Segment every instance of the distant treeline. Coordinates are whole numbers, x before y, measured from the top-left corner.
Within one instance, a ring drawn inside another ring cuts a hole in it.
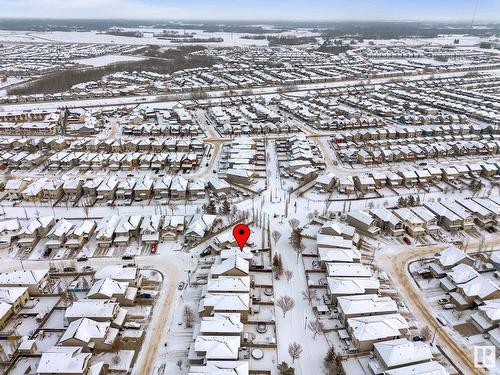
[[[442,24],[436,25],[431,24],[409,23],[392,23],[369,22],[360,24],[353,23],[339,24],[334,28],[323,30],[316,30],[321,33],[323,37],[332,38],[337,38],[350,37],[360,39],[394,39],[415,37],[428,38],[433,38],[443,34],[451,34],[456,35],[461,34],[465,34],[477,36],[488,36],[500,32],[500,25],[496,24],[487,25],[483,28],[479,29],[471,29],[470,26],[460,25],[455,25],[451,26]]]
[[[272,36],[268,36],[267,39],[269,41],[269,45],[272,46],[287,45],[285,46],[294,45],[299,45],[311,43],[315,43],[317,38],[313,37],[305,37],[307,36],[302,37],[298,37],[282,36],[278,37]]]
[[[105,33],[109,35],[128,37],[131,37],[142,38],[144,34],[138,31],[133,31],[115,30],[110,30]]]
[[[75,68],[50,74],[17,87],[12,88],[7,90],[8,95],[21,95],[44,94],[60,93],[66,91],[75,85],[80,83],[100,80],[106,75],[118,72],[147,71],[162,74],[170,74],[176,71],[184,69],[202,67],[209,67],[217,62],[214,58],[207,56],[202,56],[194,55],[187,57],[180,56],[169,60],[152,58],[140,61],[121,62],[101,67],[97,67],[86,69]]]

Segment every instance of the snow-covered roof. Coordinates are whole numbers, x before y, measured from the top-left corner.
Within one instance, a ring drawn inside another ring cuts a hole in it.
[[[348,263],[359,262],[361,258],[361,254],[359,250],[355,249],[337,249],[319,248],[318,250],[320,261],[325,262],[346,262]]]
[[[347,224],[341,222],[337,220],[332,220],[334,221],[328,221],[321,227],[320,232],[321,233],[327,234],[330,232],[336,235],[341,236],[345,236],[351,238],[355,235],[356,231],[357,230],[353,227]]]
[[[403,367],[395,369],[388,370],[384,373],[387,375],[406,375],[410,374],[415,375],[449,375],[448,371],[439,363],[435,361],[429,361],[431,362],[426,362],[418,364]]]
[[[378,290],[380,287],[380,283],[378,279],[372,278],[340,277],[327,277],[327,281],[328,287],[330,294],[335,295],[344,295],[365,294],[367,290]]]
[[[500,287],[496,283],[489,279],[481,275],[468,282],[459,286],[465,296],[470,297],[477,297],[481,299],[485,299],[492,294],[500,290]]]
[[[199,310],[202,311],[206,307],[212,307],[215,312],[225,312],[244,311],[248,311],[250,306],[250,300],[249,293],[207,293],[201,301]]]
[[[0,287],[0,302],[8,303],[9,304],[13,304],[26,292],[28,288],[26,287]]]
[[[194,343],[194,351],[205,353],[205,358],[208,360],[212,359],[219,360],[234,360],[238,359],[238,353],[240,345],[240,336],[197,336]]]
[[[218,264],[214,264],[211,269],[211,275],[222,275],[226,273],[235,269],[245,274],[249,274],[249,262],[243,258],[238,256],[232,256]]]
[[[65,375],[72,374],[84,374],[88,368],[92,353],[82,353],[82,347],[65,347],[66,350],[46,352],[42,354],[38,365],[37,372],[39,374],[61,374]]]
[[[442,267],[450,267],[458,264],[462,262],[466,259],[470,259],[471,258],[462,251],[456,247],[455,246],[451,246],[442,252],[440,257],[438,258],[440,263]]]
[[[38,285],[48,274],[48,269],[43,270],[18,270],[11,272],[4,273],[0,273],[0,285]]]
[[[374,344],[375,350],[380,358],[387,368],[399,367],[403,365],[427,361],[433,358],[432,353],[428,345],[420,341],[416,343],[405,338],[381,342]]]
[[[327,263],[327,275],[331,277],[350,277],[348,278],[357,277],[366,277],[368,278],[372,276],[372,272],[369,266],[359,263]]]
[[[83,299],[75,302],[70,306],[66,310],[65,317],[69,319],[74,318],[80,318],[84,317],[91,318],[106,318],[110,320],[114,318],[118,305],[117,303],[106,300],[87,300]]]
[[[94,339],[103,339],[106,335],[110,327],[110,321],[106,322],[99,322],[86,318],[82,318],[72,322],[68,327],[62,336],[59,342],[63,343],[70,339],[75,339],[87,343]]]
[[[381,297],[375,294],[367,294],[363,295],[342,296],[337,298],[337,304],[339,308],[345,316],[363,314],[381,314],[396,313],[398,309],[396,302],[389,297]]]
[[[351,249],[353,245],[352,240],[348,240],[343,238],[339,236],[334,236],[326,234],[321,234],[320,232],[317,236],[317,244],[318,248],[322,247],[327,248],[336,248]]]
[[[134,267],[124,267],[121,265],[108,265],[97,270],[94,276],[95,280],[99,280],[107,278],[113,279],[119,281],[133,281],[137,278],[138,274],[138,268]]]
[[[206,365],[197,365],[191,366],[188,375],[249,375],[249,366],[248,361],[207,361]]]
[[[401,335],[401,333],[409,329],[409,326],[405,318],[398,314],[389,314],[385,315],[380,315],[349,318],[347,321],[351,334],[355,337],[358,342],[372,341],[392,337],[396,337]]]
[[[454,267],[453,267],[451,271],[447,273],[447,276],[455,285],[464,283],[469,281],[480,275],[475,269],[470,266],[462,263]]]
[[[121,296],[125,295],[129,286],[128,282],[124,281],[125,282],[119,282],[114,280],[110,278],[106,278],[99,280],[93,284],[90,290],[87,295],[87,298],[93,298],[93,296],[100,295],[106,296],[111,299],[114,296]]]
[[[12,306],[10,303],[8,303],[0,301],[0,320],[2,320],[9,314],[10,314]]]
[[[250,277],[248,276],[233,277],[229,276],[221,276],[215,279],[209,279],[207,283],[207,292],[249,292],[250,286]]]
[[[208,334],[216,332],[222,334],[239,334],[243,332],[243,324],[240,320],[240,313],[216,313],[210,317],[203,317],[200,324],[200,334],[208,333]]]

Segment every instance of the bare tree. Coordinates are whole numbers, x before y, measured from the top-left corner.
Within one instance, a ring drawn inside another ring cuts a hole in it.
[[[314,320],[316,321],[309,321],[307,326],[313,333],[313,338],[314,340],[317,334],[322,332],[322,328],[320,323],[319,320]]]
[[[422,328],[420,332],[420,336],[422,337],[423,341],[429,341],[431,338],[432,333],[430,328],[427,325],[423,327]]]
[[[317,300],[318,298],[317,290],[315,289],[308,288],[302,292],[302,295],[304,299],[308,300],[309,304],[313,304],[312,303],[313,300]]]
[[[194,314],[194,313],[191,307],[186,305],[184,308],[183,313],[183,321],[187,329],[188,328],[192,328],[195,319]]]
[[[296,262],[298,265],[299,257],[302,253],[303,253],[305,249],[305,245],[301,243],[301,244],[298,245],[300,246],[294,247],[294,251],[296,252],[297,256]]]
[[[291,270],[288,270],[284,271],[285,276],[288,282],[289,281],[291,280],[293,276],[293,272]]]
[[[324,374],[327,375],[335,375],[339,374],[340,360],[336,353],[335,349],[332,345],[328,350],[326,355],[323,361]]]
[[[300,344],[294,342],[290,344],[288,348],[288,352],[289,354],[292,359],[292,362],[293,364],[295,360],[300,358],[301,353],[302,355],[303,350]]]
[[[112,362],[114,365],[118,365],[120,362],[120,356],[117,352],[116,354],[114,354],[112,358]]]
[[[277,306],[282,310],[283,314],[283,318],[285,317],[287,312],[294,308],[295,304],[294,299],[291,297],[287,295],[283,296],[281,296],[277,301]]]
[[[277,241],[281,238],[281,232],[277,231],[279,230],[274,230],[272,233],[272,237],[274,241],[274,242],[276,246]]]
[[[289,223],[292,229],[296,229],[299,226],[300,222],[298,219],[294,218],[293,218],[289,220]]]

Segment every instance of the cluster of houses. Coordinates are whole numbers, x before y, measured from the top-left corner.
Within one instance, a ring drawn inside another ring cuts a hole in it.
[[[0,102],[14,103],[41,100],[72,100],[103,97],[194,91],[225,90],[241,88],[262,87],[273,85],[294,85],[338,81],[349,79],[396,77],[433,72],[475,71],[495,68],[500,66],[498,58],[482,54],[468,55],[466,59],[460,59],[444,64],[432,64],[415,60],[407,60],[395,59],[391,61],[376,60],[368,63],[361,52],[351,51],[338,56],[311,51],[302,51],[295,48],[286,48],[280,47],[263,49],[250,47],[243,49],[209,49],[195,53],[199,55],[210,55],[222,60],[222,63],[211,67],[187,69],[177,72],[172,76],[147,72],[116,73],[106,76],[99,80],[77,85],[67,92],[56,94],[20,96],[11,95],[3,97]],[[58,64],[43,60],[37,64],[25,64],[29,66],[38,66],[41,71],[54,69]],[[76,62],[64,61],[64,66],[70,66]],[[20,64],[10,63],[19,68]],[[449,56],[440,54],[441,58]]]
[[[465,90],[458,86],[451,85],[445,91],[441,86],[438,90],[436,87],[417,87],[417,92],[411,92],[403,90],[396,90],[392,93],[396,98],[440,109],[441,110],[464,115],[491,124],[498,125],[500,122],[500,116],[498,113],[498,104],[493,96],[488,94],[473,90]],[[485,81],[477,84],[477,88],[480,89],[492,84],[494,85],[498,84],[499,77],[489,77]]]
[[[212,249],[215,259],[207,274],[198,276],[204,278],[201,297],[197,312],[199,319],[194,326],[193,339],[188,352],[189,375],[231,373],[245,375],[256,373],[268,374],[270,363],[266,357],[275,356],[276,340],[274,324],[273,293],[272,285],[263,285],[253,273],[257,269],[269,266],[269,261],[263,261],[266,252],[248,250],[240,251],[234,239],[222,234],[215,240],[216,246]],[[269,313],[262,312],[269,309]]]
[[[37,325],[29,335],[17,338],[17,345],[16,355],[12,354],[1,357],[14,374],[17,367],[22,366],[26,358],[35,358],[26,371],[40,375],[68,374],[81,375],[95,374],[102,375],[111,372],[126,372],[132,367],[143,342],[148,316],[160,281],[146,276],[137,267],[124,267],[120,265],[111,265],[83,274],[72,273],[69,277],[72,281],[59,296],[59,304],[45,309],[36,308],[48,297],[45,293],[51,285],[58,282],[50,277],[49,270],[21,270],[0,274],[0,297],[2,332],[9,334],[11,327],[9,320],[22,320],[35,312]],[[52,345],[45,344],[46,335],[45,324],[50,324],[50,335],[58,339],[49,341]]]
[[[265,171],[266,155],[265,146],[262,141],[256,141],[248,137],[242,137],[234,141],[223,145],[221,157],[219,161],[219,176],[224,179],[230,184],[249,186],[253,184],[260,175],[259,166],[264,166]]]
[[[438,202],[427,202],[422,205],[392,209],[382,208],[372,208],[368,210],[351,210],[346,215],[346,221],[360,232],[371,234],[383,233],[393,236],[399,236],[405,234],[415,237],[437,233],[441,227],[450,232],[455,232],[459,230],[469,230],[475,225],[484,228],[496,227],[500,218],[500,201],[495,198],[476,198],[468,199],[462,198],[460,199],[449,199]]]
[[[318,171],[325,168],[323,157],[316,142],[308,139],[302,134],[298,134],[290,137],[285,141],[276,141],[276,148],[278,155],[278,159],[282,164],[283,167],[282,174],[286,177],[292,176],[303,182],[308,182],[314,180],[318,175]]]
[[[55,111],[35,110],[30,111],[22,111],[0,112],[0,135],[18,135],[22,136],[39,135],[56,135],[63,121],[62,111],[54,110]]]
[[[415,273],[425,278],[435,278],[438,282],[438,286],[442,289],[446,296],[445,298],[440,298],[438,304],[445,309],[453,309],[460,312],[468,312],[466,320],[474,329],[477,334],[482,335],[498,348],[500,348],[500,330],[499,326],[500,320],[499,314],[500,310],[500,289],[496,276],[500,268],[498,263],[493,260],[493,253],[480,254],[476,260],[453,245],[442,252],[437,254],[432,262],[426,264],[424,268],[418,269]],[[481,263],[492,264],[492,268],[486,270],[480,267]],[[445,315],[441,315],[443,320]]]
[[[221,135],[230,136],[238,136],[242,134],[280,134],[300,131],[295,121],[283,121],[282,116],[267,107],[256,101],[247,105],[243,104],[236,107],[222,107],[218,106],[209,108],[207,112],[208,117],[212,120],[216,128]]]
[[[413,327],[399,311],[399,305],[382,286],[381,281],[387,281],[387,277],[380,273],[376,275],[370,266],[362,262],[362,254],[359,249],[360,239],[357,229],[348,218],[347,223],[336,220],[325,221],[316,236],[318,265],[326,275],[327,292],[325,298],[315,306],[324,330],[334,330],[338,333],[342,347],[336,349],[337,353],[342,353],[342,368],[345,374],[395,374],[424,373],[448,374],[440,362],[434,361],[429,345],[421,341],[410,340]],[[331,317],[324,317],[332,308],[334,312],[334,327],[327,322]],[[310,287],[314,286],[309,279]]]
[[[13,150],[3,153],[0,159],[0,163],[5,167],[13,169],[30,169],[43,165],[54,171],[77,168],[81,171],[109,169],[113,171],[138,169],[153,170],[189,171],[199,167],[205,151],[204,142],[197,140],[190,141],[166,139],[161,138],[154,141],[141,139],[122,141],[111,140],[105,141],[99,141],[79,140],[71,144],[71,150],[67,149],[69,144],[64,138],[58,137],[54,139],[46,139],[44,146],[49,142],[49,151],[45,147],[38,151],[24,151],[34,147],[33,143],[14,141],[5,142],[6,147],[11,147],[12,144],[23,144],[23,150]],[[66,149],[67,150],[54,152],[54,150]],[[40,141],[37,146],[42,146]]]
[[[313,97],[306,100],[281,99],[274,99],[282,110],[291,114],[309,125],[322,130],[335,130],[374,127],[383,127],[386,123],[383,119],[373,116],[363,116],[359,110],[337,102],[337,100],[324,97]]]
[[[368,143],[359,142],[356,147],[351,147],[338,151],[339,158],[344,162],[352,164],[361,164],[365,165],[400,162],[410,162],[418,160],[456,157],[497,155],[500,149],[500,143],[491,136],[483,136],[483,140],[478,136],[447,135],[447,136],[428,138],[408,138],[404,140],[399,139],[394,141],[388,140],[377,141]],[[338,144],[338,147],[347,146],[349,142]],[[446,142],[446,138],[451,139]]]
[[[126,123],[122,127],[122,131],[124,135],[149,136],[160,135],[183,136],[196,136],[204,133],[189,109],[193,107],[188,104],[177,104],[171,110],[161,109],[152,109],[148,107],[139,107],[133,110],[129,115]]]
[[[231,190],[230,184],[211,176],[209,183],[200,179],[187,179],[181,176],[167,176],[153,178],[149,176],[139,177],[103,177],[85,178],[81,177],[60,179],[36,178],[27,177],[7,181],[4,187],[5,197],[10,200],[20,200],[36,202],[43,201],[55,204],[60,200],[64,198],[71,201],[76,202],[83,197],[90,203],[101,202],[107,202],[111,204],[116,200],[132,203],[134,201],[145,201],[153,199],[194,200],[205,198],[208,191],[218,196],[226,196]]]
[[[466,163],[462,165],[449,166],[445,167],[431,167],[413,168],[409,167],[393,172],[389,170],[385,171],[381,170],[352,176],[336,176],[332,171],[318,176],[315,182],[315,186],[321,191],[330,191],[336,188],[340,193],[351,194],[357,191],[363,194],[372,193],[387,186],[392,189],[396,189],[399,187],[412,187],[417,186],[424,187],[444,181],[452,186],[456,186],[459,182],[469,181],[469,188],[472,181],[477,181],[482,177],[488,179],[492,179],[499,174],[499,168],[496,163]]]
[[[120,246],[125,247],[132,241],[136,241],[144,245],[156,245],[160,242],[171,240],[176,240],[178,236],[184,233],[186,241],[193,242],[201,240],[214,229],[216,215],[197,215],[192,216],[172,215],[152,215],[148,216],[138,215],[111,215],[98,220],[90,219],[78,220],[56,219],[52,216],[45,216],[34,218],[23,223],[17,219],[6,220],[0,222],[0,246],[4,248],[16,244],[20,249],[31,250],[41,241],[43,242],[44,254],[50,254],[51,250],[64,248],[72,250],[79,250],[90,241],[100,248],[108,248],[112,246]]]

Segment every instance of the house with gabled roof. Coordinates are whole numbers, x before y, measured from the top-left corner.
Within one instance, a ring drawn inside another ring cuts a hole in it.
[[[373,350],[375,342],[401,338],[407,336],[409,333],[409,325],[405,318],[399,314],[386,314],[384,315],[366,316],[347,319],[348,331],[351,337],[353,346],[361,352],[365,352]]]
[[[118,338],[118,329],[111,327],[111,322],[100,322],[85,318],[80,318],[70,323],[66,330],[61,337],[59,341],[59,345],[64,346],[81,347],[86,351],[110,351],[112,348],[114,343]]]

